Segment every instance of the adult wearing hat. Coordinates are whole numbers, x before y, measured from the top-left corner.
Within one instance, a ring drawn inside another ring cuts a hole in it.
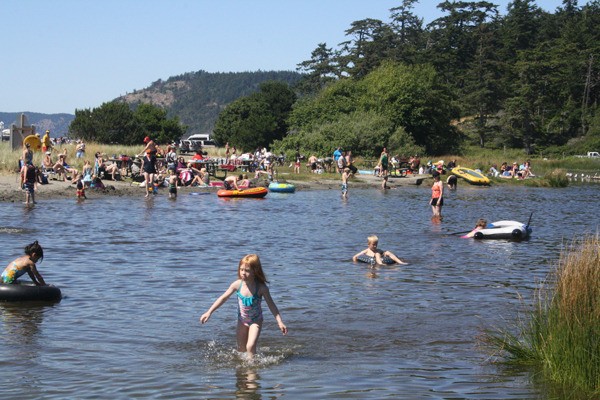
[[[45,134],[42,138],[42,150],[44,153],[51,150],[52,147],[51,142],[50,135],[50,131],[46,129]]]

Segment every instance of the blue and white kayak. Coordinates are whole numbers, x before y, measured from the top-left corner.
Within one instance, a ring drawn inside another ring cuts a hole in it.
[[[487,227],[476,232],[473,237],[476,239],[506,239],[519,240],[526,239],[532,234],[532,229],[528,226],[517,221],[504,220],[500,221],[497,221],[487,225]]]

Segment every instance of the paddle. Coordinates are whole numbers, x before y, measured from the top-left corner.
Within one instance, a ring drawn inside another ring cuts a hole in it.
[[[473,230],[468,230],[467,231],[463,231],[457,232],[449,233],[446,235],[452,235],[465,234],[470,232]]]
[[[533,212],[531,212],[528,222],[526,226],[526,228],[529,228],[530,223],[532,218]]]

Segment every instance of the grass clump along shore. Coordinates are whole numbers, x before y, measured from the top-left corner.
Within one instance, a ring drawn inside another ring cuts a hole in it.
[[[514,334],[503,330],[496,332],[487,332],[483,337],[484,344],[493,350],[506,363],[539,366],[545,379],[579,391],[583,391],[594,396],[600,395],[600,240],[597,234],[576,239],[561,253],[558,265],[541,288],[536,291],[534,305],[517,327],[518,333]]]

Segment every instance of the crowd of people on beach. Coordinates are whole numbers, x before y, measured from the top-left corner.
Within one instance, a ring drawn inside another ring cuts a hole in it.
[[[26,204],[35,204],[35,192],[39,185],[45,184],[52,179],[65,182],[67,181],[76,186],[77,199],[86,199],[85,190],[89,188],[105,188],[102,179],[120,180],[124,176],[129,176],[134,181],[146,188],[145,196],[158,193],[158,188],[167,186],[170,198],[176,198],[178,189],[182,187],[211,187],[211,175],[215,177],[217,168],[231,172],[238,168],[242,168],[248,172],[223,179],[222,185],[227,188],[242,189],[252,187],[257,180],[264,176],[269,180],[273,180],[275,175],[274,165],[283,165],[286,156],[277,156],[265,148],[258,148],[253,152],[238,154],[237,149],[226,144],[225,157],[212,159],[203,150],[201,146],[195,149],[195,154],[187,159],[177,153],[178,144],[172,143],[164,147],[159,146],[150,136],[145,137],[143,150],[134,156],[114,155],[110,161],[105,153],[97,152],[92,161],[86,159],[86,145],[83,140],[59,139],[50,139],[48,130],[41,140],[44,155],[40,166],[33,164],[33,152],[29,143],[24,143],[21,157],[19,161],[21,181],[21,186],[26,193]],[[75,157],[84,160],[82,171],[67,162],[67,146],[57,147],[64,144],[75,144]],[[253,172],[253,178],[248,177]]]

